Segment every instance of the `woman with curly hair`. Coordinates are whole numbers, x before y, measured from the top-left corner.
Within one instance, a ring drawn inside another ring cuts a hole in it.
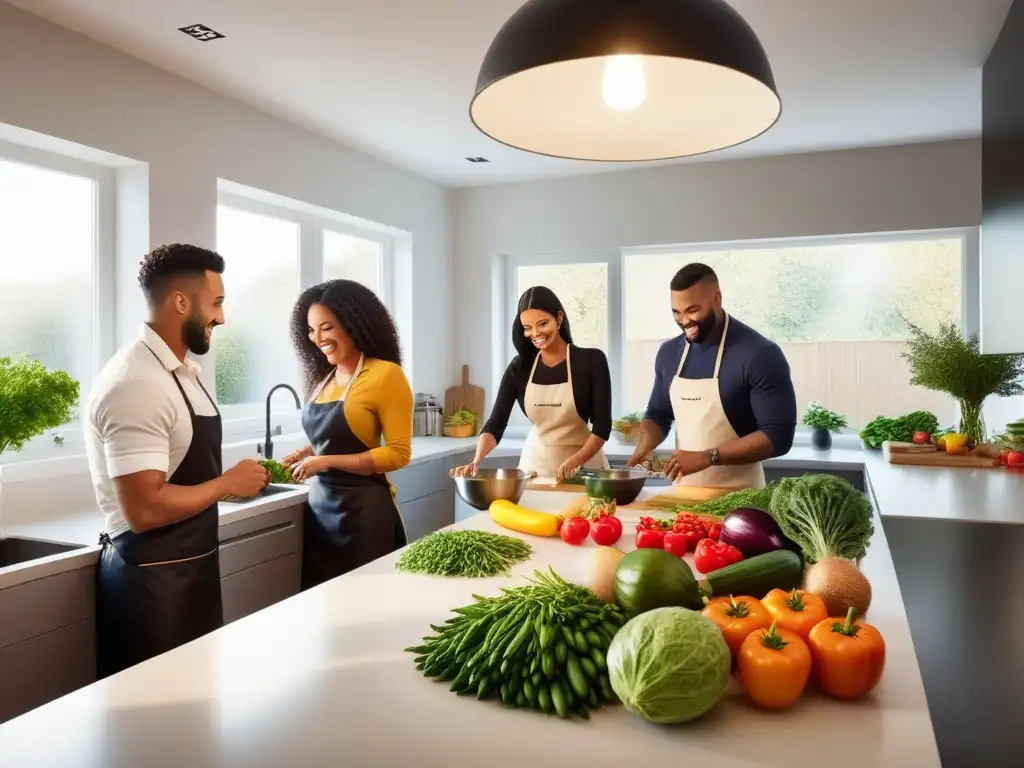
[[[606,355],[599,349],[574,346],[568,319],[561,303],[553,291],[543,286],[535,286],[524,292],[519,300],[512,328],[512,340],[517,353],[503,375],[491,414],[479,437],[473,463],[452,470],[456,476],[475,474],[479,463],[499,444],[516,402],[533,425],[523,447],[519,468],[560,482],[576,473],[580,468],[605,469],[609,466],[603,447],[611,433],[611,380]]]
[[[305,590],[352,570],[406,545],[405,529],[386,473],[403,468],[410,460],[414,397],[401,367],[401,351],[395,325],[387,309],[370,289],[351,280],[332,280],[303,291],[291,314],[291,336],[303,370],[307,400],[302,413],[302,426],[311,443],[282,459],[298,481],[312,480],[305,514],[302,583]]]

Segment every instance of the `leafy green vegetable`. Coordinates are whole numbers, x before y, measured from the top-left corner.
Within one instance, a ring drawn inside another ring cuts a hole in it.
[[[796,478],[785,478],[781,480],[768,509],[786,536],[800,547],[806,561],[810,564],[829,557],[845,558],[859,563],[865,555],[874,530],[871,505],[865,495],[854,488],[848,481],[831,474],[811,474]]]
[[[267,460],[260,460],[259,463],[266,468],[270,476],[270,483],[287,484],[297,484],[290,470],[277,461],[272,459]]]
[[[452,427],[456,427],[472,425],[476,424],[476,417],[473,411],[464,408],[459,410],[445,419],[445,426]]]
[[[78,403],[80,384],[62,370],[49,370],[36,360],[25,358],[0,357],[0,453],[9,450],[19,451],[31,439],[72,420]]]
[[[711,620],[694,611],[678,607],[664,607],[642,613],[625,624],[614,637],[608,650],[607,661],[612,689],[627,709],[652,722],[664,724],[682,723],[699,717],[712,709],[722,696],[729,682],[731,654],[720,630]]]
[[[519,538],[477,530],[436,531],[409,545],[399,558],[395,567],[400,571],[455,577],[488,577],[507,573],[513,565],[528,560],[533,551],[528,543]]]
[[[779,481],[775,481],[764,488],[757,489],[751,488],[734,491],[720,497],[690,505],[680,505],[674,508],[674,511],[686,511],[698,514],[724,516],[738,508],[751,507],[767,510]]]
[[[805,412],[802,421],[803,425],[811,429],[820,429],[837,433],[848,426],[847,419],[843,416],[827,408],[818,401],[812,401]]]
[[[924,432],[930,435],[936,435],[940,431],[938,419],[934,414],[928,411],[915,411],[896,419],[881,416],[877,417],[864,427],[859,436],[870,448],[877,449],[881,448],[883,442],[889,441],[898,442],[911,442],[915,432]]]

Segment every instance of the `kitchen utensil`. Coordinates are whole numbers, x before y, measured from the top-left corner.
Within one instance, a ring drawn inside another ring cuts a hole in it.
[[[585,469],[578,473],[584,480],[583,484],[588,496],[595,498],[614,500],[617,505],[627,505],[634,501],[640,493],[651,473],[645,469],[633,468],[616,468],[595,470]]]
[[[458,495],[469,505],[479,510],[487,510],[492,502],[498,500],[505,500],[518,503],[528,483],[535,475],[518,469],[478,469],[474,476],[453,477]]]
[[[422,437],[427,436],[440,436],[443,431],[443,414],[435,396],[417,392],[415,399],[413,422],[413,435]]]
[[[883,446],[883,456],[888,463],[898,465],[944,467],[975,468],[994,468],[999,466],[999,459],[977,455],[952,455],[938,450],[931,452],[907,452],[899,450],[898,446],[895,451],[887,441]]]
[[[444,416],[450,416],[461,409],[467,409],[476,415],[475,434],[479,433],[484,421],[484,390],[480,387],[470,384],[469,375],[469,365],[464,365],[462,369],[462,379],[461,383],[446,390],[444,400]]]

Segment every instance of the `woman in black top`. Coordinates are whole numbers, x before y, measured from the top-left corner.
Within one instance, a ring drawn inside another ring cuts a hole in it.
[[[562,304],[549,288],[538,286],[529,289],[520,297],[513,325],[513,343],[518,353],[504,373],[492,412],[479,437],[474,461],[455,470],[456,475],[473,475],[479,463],[499,444],[516,401],[533,425],[525,443],[519,467],[525,471],[560,481],[575,474],[580,467],[609,468],[602,448],[611,433],[611,384],[607,359],[600,349],[575,347]]]

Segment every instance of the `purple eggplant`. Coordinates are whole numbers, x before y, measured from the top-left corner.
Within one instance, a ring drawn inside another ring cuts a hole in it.
[[[721,523],[720,541],[736,547],[747,558],[778,550],[785,549],[800,553],[799,547],[784,535],[779,525],[768,512],[754,507],[736,508],[726,516]]]

